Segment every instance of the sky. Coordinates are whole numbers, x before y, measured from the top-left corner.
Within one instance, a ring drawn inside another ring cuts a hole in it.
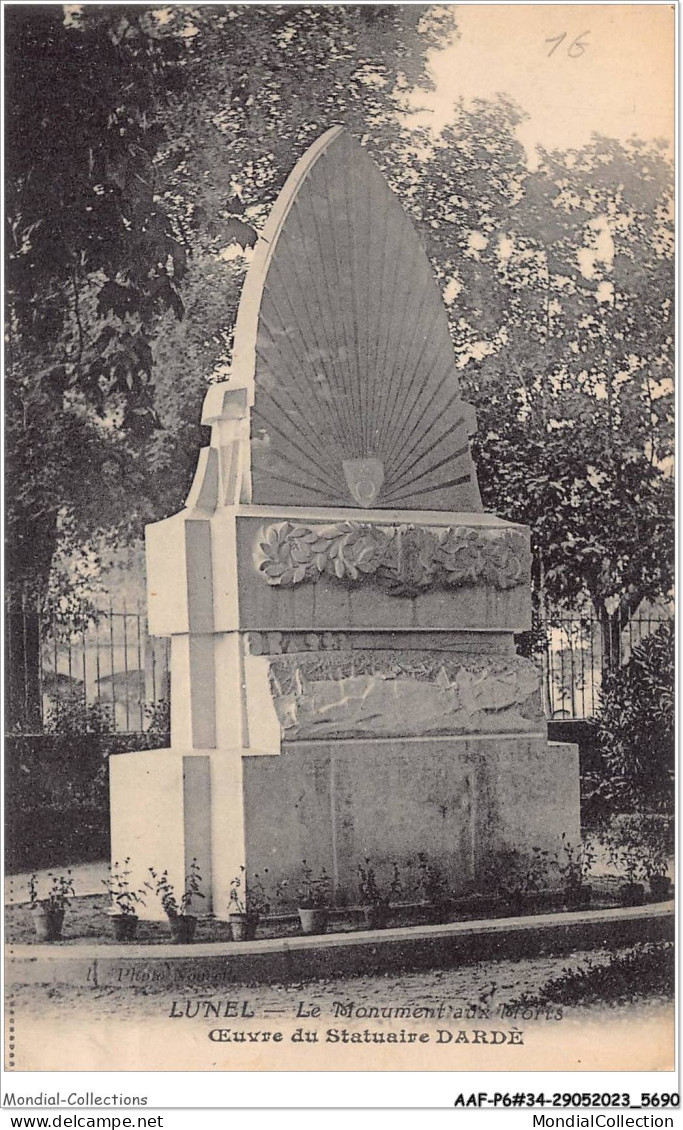
[[[458,99],[493,98],[498,92],[513,98],[530,116],[518,131],[532,162],[535,145],[568,149],[586,144],[592,131],[623,140],[635,134],[643,139],[664,138],[673,143],[674,113],[674,10],[671,4],[457,4],[459,39],[447,48],[431,54],[430,65],[437,89],[418,98],[427,111],[423,120],[439,128],[446,124]]]
[[[430,64],[435,90],[415,94],[412,100],[426,109],[417,121],[438,130],[449,122],[458,99],[491,99],[499,92],[515,100],[530,116],[517,130],[533,167],[535,146],[573,148],[587,144],[593,131],[623,140],[635,134],[644,139],[663,138],[670,142],[673,151],[674,109],[674,5],[669,3],[554,3],[522,4],[506,2],[488,4],[475,0],[471,3],[453,4],[461,37],[449,47],[431,53]],[[160,23],[168,21],[168,6],[155,10]],[[65,5],[66,16],[81,9],[79,5]]]

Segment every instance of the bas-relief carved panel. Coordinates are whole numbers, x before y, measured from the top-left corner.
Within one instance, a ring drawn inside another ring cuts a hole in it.
[[[260,530],[254,552],[254,562],[263,579],[271,586],[286,587],[317,580],[324,576],[353,584],[370,578],[388,594],[400,596],[413,595],[431,588],[450,588],[471,585],[489,586],[502,591],[530,584],[531,557],[526,533],[515,528],[485,529],[460,525],[435,528],[410,525],[382,525],[349,521],[332,524],[302,524],[286,521],[267,525]]]
[[[333,737],[376,737],[492,733],[526,733],[543,728],[545,722],[540,692],[540,674],[532,662],[521,657],[413,651],[384,651],[314,652],[266,657],[263,661],[268,663],[271,694],[284,740]]]

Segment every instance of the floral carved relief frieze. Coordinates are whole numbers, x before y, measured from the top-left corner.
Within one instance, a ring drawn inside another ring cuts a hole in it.
[[[287,521],[268,525],[261,530],[255,551],[255,564],[266,582],[271,586],[288,587],[328,577],[351,584],[370,578],[391,595],[413,596],[431,588],[448,588],[472,585],[487,585],[502,591],[529,584],[531,560],[527,538],[521,530],[504,528],[484,529],[472,526],[426,527],[407,525],[383,525],[348,521],[332,524],[302,524]]]

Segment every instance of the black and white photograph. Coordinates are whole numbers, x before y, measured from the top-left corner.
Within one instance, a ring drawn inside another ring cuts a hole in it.
[[[538,1106],[553,1106],[552,1073],[674,1071],[674,507],[674,7],[670,4],[4,3],[5,451],[5,1077],[48,1072],[457,1072],[452,1105],[472,1106],[467,1073],[491,1072],[488,1089],[507,1104],[495,1073],[549,1072]],[[593,1104],[625,1106],[606,1075]],[[653,1103],[662,1117],[678,1100],[667,1083]]]

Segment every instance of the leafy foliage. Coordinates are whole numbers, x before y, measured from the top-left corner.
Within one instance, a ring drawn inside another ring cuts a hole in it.
[[[202,877],[197,859],[193,858],[190,864],[188,872],[185,878],[183,892],[179,895],[170,880],[166,869],[159,873],[153,867],[149,867],[150,880],[146,880],[145,887],[157,895],[168,918],[173,919],[179,916],[191,915],[194,898],[206,898],[201,890]]]
[[[639,879],[666,875],[669,858],[674,852],[673,819],[661,814],[633,813],[622,813],[612,818],[602,833],[602,839],[608,850],[610,863],[631,883]]]
[[[5,740],[7,817],[5,842],[7,868],[18,871],[44,867],[59,863],[103,858],[109,854],[109,818],[108,757],[121,753],[168,746],[169,732],[152,728],[142,733],[108,733],[107,717],[85,707],[79,694],[69,706],[50,715],[52,732],[30,736],[8,735]]]
[[[528,582],[530,563],[525,538],[514,530],[486,532],[464,526],[448,527],[437,532],[408,525],[389,527],[349,522],[313,527],[286,522],[265,527],[259,545],[259,569],[269,584],[283,587],[317,579],[322,575],[355,581],[372,574],[391,595],[413,595],[433,585],[453,587],[475,583],[481,578],[496,588],[506,590]]]
[[[205,249],[218,252],[235,240],[244,248],[252,241],[246,227],[262,221],[296,161],[319,134],[334,124],[344,124],[384,163],[391,159],[395,170],[401,167],[401,126],[396,111],[408,112],[404,92],[427,84],[426,52],[453,37],[454,14],[447,9],[387,5],[285,6],[273,5],[251,8],[173,8],[167,28],[186,36],[189,106],[184,95],[175,99],[176,129],[163,159],[168,172],[168,198],[174,205],[179,222]]]
[[[435,145],[421,139],[430,152],[418,175],[407,167],[400,192],[419,222],[451,315],[451,328],[465,393],[476,406],[478,419],[475,452],[484,507],[532,526],[536,591],[555,604],[573,605],[588,597],[600,617],[615,617],[617,630],[642,600],[668,594],[673,581],[673,383],[673,170],[656,143],[596,138],[581,151],[539,153],[537,169],[530,169],[515,133],[524,113],[501,96],[496,102],[461,105]]]
[[[152,376],[148,327],[156,309],[167,307],[183,312],[177,282],[184,272],[185,256],[157,199],[154,159],[164,132],[157,111],[179,78],[179,43],[155,33],[150,13],[139,9],[96,10],[66,18],[59,6],[34,9],[15,8],[8,15],[7,154],[9,256],[7,282],[14,330],[25,350],[33,355],[56,343],[71,315],[80,334],[84,332],[79,306],[82,286],[94,285],[97,312],[105,321],[96,340],[97,356],[85,365],[81,338],[72,357],[56,359],[49,375],[55,392],[75,385],[102,411],[107,391],[126,395],[129,424],[136,407],[145,405],[144,386]]]
[[[43,594],[56,547],[131,526],[132,498],[145,491],[134,442],[155,427],[151,342],[155,317],[166,308],[182,313],[178,284],[184,272],[186,255],[158,198],[155,158],[163,131],[158,113],[177,76],[178,44],[154,34],[151,13],[136,8],[65,10],[58,6],[12,9],[7,18],[7,295],[8,301],[7,408],[9,581],[12,588]]]
[[[581,887],[589,875],[596,858],[595,850],[592,843],[585,839],[576,844],[571,842],[563,831],[561,835],[561,844],[557,862],[558,871],[565,886],[569,891]]]
[[[128,856],[121,865],[117,860],[110,868],[108,877],[102,882],[110,896],[114,911],[126,917],[135,917],[138,905],[145,905],[144,893],[142,888],[137,889],[132,886],[130,881],[131,871],[129,867],[130,860]]]
[[[29,878],[28,885],[29,901],[32,909],[42,907],[52,911],[63,911],[70,903],[71,897],[75,896],[72,873],[70,869],[66,873],[57,875],[51,872],[47,872],[47,878],[50,882],[45,894],[40,895],[38,875],[34,872]]]
[[[536,550],[538,588],[554,603],[573,604],[588,595],[599,616],[615,615],[622,624],[642,601],[669,593],[673,578],[673,482],[671,474],[673,385],[671,316],[673,275],[670,248],[671,171],[656,149],[597,140],[580,153],[544,155],[540,169],[523,180],[519,200],[491,239],[491,256],[504,301],[499,325],[463,371],[479,413],[478,461],[485,505],[531,526]]]
[[[302,876],[297,895],[299,909],[324,909],[330,906],[332,895],[332,881],[325,868],[321,868],[320,872],[316,875],[308,864],[306,860],[302,860]]]
[[[623,1003],[632,1004],[634,1000],[654,996],[672,999],[675,989],[675,964],[673,943],[643,943],[621,953],[614,954],[605,962],[587,958],[581,965],[565,968],[560,976],[549,980],[535,996],[523,996],[508,1007],[517,1004],[520,1008],[539,1007],[547,1004],[584,1005],[598,1003],[619,1004]]]
[[[358,888],[361,905],[389,907],[391,902],[399,898],[402,892],[402,886],[397,862],[392,862],[391,867],[392,871],[390,880],[385,884],[378,882],[376,871],[369,857],[365,857],[364,862],[357,865],[358,879]]]
[[[263,879],[259,873],[254,873],[247,883],[246,868],[241,865],[240,873],[230,881],[229,913],[242,914],[258,919],[262,915],[268,915],[270,911],[270,902],[264,882],[269,872],[269,868],[264,868]]]
[[[558,861],[551,852],[536,846],[525,852],[512,848],[505,848],[493,855],[485,870],[483,887],[485,891],[510,900],[517,900],[540,891],[548,883],[550,873]]]
[[[87,542],[111,544],[139,537],[145,524],[178,508],[190,481],[200,440],[199,409],[206,382],[228,356],[240,285],[258,225],[296,159],[321,130],[338,121],[390,148],[400,134],[395,92],[425,81],[425,54],[453,28],[452,12],[386,5],[308,8],[271,5],[259,8],[31,7],[8,11],[7,29],[8,417],[9,578],[13,588],[43,594],[55,553]]]
[[[673,624],[665,621],[659,629],[635,647],[628,662],[608,677],[602,689],[600,709],[596,717],[597,742],[603,765],[599,790],[604,799],[614,807],[620,805],[629,809],[667,808],[672,804],[671,785],[674,768],[675,735],[674,730],[675,646]]]
[[[145,523],[177,509],[190,480],[200,440],[199,407],[207,380],[225,374],[240,287],[257,231],[297,157],[329,125],[343,123],[366,147],[417,222],[444,292],[465,392],[478,408],[477,460],[485,506],[533,530],[536,593],[568,605],[588,596],[609,632],[617,630],[641,600],[669,593],[673,570],[672,499],[673,250],[671,168],[656,145],[596,138],[581,151],[542,154],[531,171],[515,132],[524,113],[505,98],[459,106],[439,139],[410,127],[408,93],[427,84],[426,54],[455,35],[454,9],[413,5],[180,7],[25,8],[8,11],[8,284],[10,334],[7,396],[10,581],[43,589],[58,546],[138,538]]]

